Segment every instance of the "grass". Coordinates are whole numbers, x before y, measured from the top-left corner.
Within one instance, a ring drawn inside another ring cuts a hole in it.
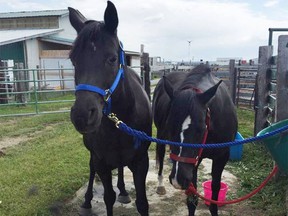
[[[64,111],[69,111],[73,103],[73,101],[75,97],[72,93],[68,93],[62,94],[58,92],[53,93],[55,94],[49,93],[51,95],[48,95],[48,93],[43,96],[44,93],[40,94],[37,101],[37,105],[36,102],[35,97],[31,97],[27,104],[0,104],[1,109],[0,110],[0,115],[25,114],[37,114],[43,112]]]
[[[4,130],[10,136],[15,137],[41,130],[43,131],[32,138],[28,141],[24,142],[17,146],[6,149],[4,157],[0,157],[0,215],[51,215],[55,205],[61,203],[72,196],[88,179],[88,166],[89,156],[88,151],[84,148],[81,137],[74,129],[69,120],[69,115],[51,115],[28,117],[23,117],[6,121],[1,120],[1,131],[2,137]],[[46,125],[50,125],[49,129],[44,129]],[[3,127],[7,123],[8,127]],[[23,125],[26,125],[23,131]]]
[[[52,215],[65,204],[65,200],[71,199],[77,190],[87,181],[89,172],[88,169],[89,154],[83,145],[81,135],[76,132],[70,121],[68,112],[63,114],[52,114],[12,118],[0,118],[0,141],[9,136],[11,140],[24,136],[28,137],[28,140],[22,142],[18,145],[14,147],[10,147],[4,150],[5,155],[0,158],[0,215]],[[253,143],[244,145],[242,160],[237,162],[229,162],[228,169],[237,176],[240,181],[241,187],[238,192],[238,197],[248,193],[259,185],[272,169],[273,165],[273,161],[262,145]],[[287,187],[287,177],[279,177],[277,181],[272,181],[258,194],[248,201],[249,208],[265,209],[265,215],[280,216],[286,214],[285,209],[285,190],[282,189]],[[253,135],[254,113],[246,110],[238,110],[239,124],[239,130],[245,138]],[[155,151],[155,143],[150,146],[151,151]],[[153,126],[153,136],[156,137],[156,130]]]
[[[258,143],[250,143],[244,145],[243,152],[243,156],[241,161],[237,162],[229,162],[228,169],[237,176],[240,181],[241,188],[238,192],[238,197],[245,195],[249,193],[254,189],[260,185],[262,181],[266,178],[271,171],[274,165],[272,158],[266,150],[264,146]],[[285,190],[287,186],[287,177],[280,176],[275,180],[270,181],[267,186],[256,195],[249,199],[249,202],[252,208],[261,209],[265,210],[265,215],[269,215],[276,216],[286,215],[286,209],[285,205],[286,195]],[[254,128],[254,112],[247,110],[243,110],[239,109],[238,111],[239,129],[240,133],[246,138],[253,136]]]

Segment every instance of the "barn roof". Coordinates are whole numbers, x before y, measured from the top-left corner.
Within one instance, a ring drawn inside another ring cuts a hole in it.
[[[0,46],[26,40],[39,37],[42,37],[57,33],[63,30],[64,29],[36,29],[30,30],[32,29],[27,30],[25,29],[23,30],[0,30]]]
[[[41,41],[45,41],[55,43],[67,45],[73,46],[72,45],[74,41],[74,39],[70,39],[59,37],[53,35],[49,35],[44,37],[43,38],[42,36]]]
[[[68,9],[64,9],[60,10],[53,10],[35,11],[30,11],[12,12],[0,13],[0,19],[11,18],[16,18],[31,17],[35,17],[52,16],[64,16],[69,14],[69,13]]]

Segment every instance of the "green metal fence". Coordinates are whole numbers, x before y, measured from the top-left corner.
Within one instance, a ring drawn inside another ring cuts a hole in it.
[[[14,68],[0,68],[0,117],[9,116],[17,116],[32,115],[50,113],[69,112],[74,100],[74,95],[75,87],[74,82],[73,69],[62,68],[46,69],[24,69],[23,65],[19,64]]]

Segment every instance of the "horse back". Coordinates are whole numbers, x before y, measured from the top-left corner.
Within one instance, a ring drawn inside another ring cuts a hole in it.
[[[153,96],[152,106],[152,110],[154,122],[157,129],[161,131],[161,128],[165,127],[165,124],[169,109],[171,100],[168,94],[166,93],[164,85],[164,78],[162,77],[159,81],[155,88]],[[181,84],[187,75],[187,73],[185,72],[173,72],[164,76],[170,81],[173,86],[173,89],[177,89]]]

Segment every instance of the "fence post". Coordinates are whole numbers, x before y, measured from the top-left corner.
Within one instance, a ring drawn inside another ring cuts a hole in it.
[[[36,69],[37,76],[36,74],[35,76],[35,70],[32,70],[33,82],[34,86],[34,90],[35,104],[35,113],[38,114],[39,114],[39,108],[38,99],[39,101],[38,95],[38,91],[42,90],[39,88],[38,90],[37,87],[36,87],[38,83],[39,85],[38,78],[38,71],[40,70]]]
[[[8,98],[7,88],[8,88],[7,84],[0,84],[0,94],[1,92],[0,99],[0,104],[7,104],[8,102]],[[6,81],[6,67],[8,70],[8,66],[6,65],[5,67],[5,62],[2,62],[1,58],[0,60],[0,81],[2,82]],[[3,94],[6,93],[7,93],[7,94]]]
[[[229,87],[230,89],[230,94],[232,98],[233,103],[235,104],[236,102],[236,86],[237,88],[236,84],[237,72],[235,66],[235,60],[233,59],[232,58],[229,62],[229,68],[230,76],[229,74],[230,78],[229,76],[230,83],[229,81],[230,85]]]
[[[288,61],[287,63],[288,55],[288,35],[281,35],[278,39],[278,48],[277,69],[277,86],[276,90],[277,94],[276,98],[276,111],[275,116],[276,122],[283,120],[288,118],[288,108],[287,110],[288,104]],[[288,214],[288,186],[286,183],[286,214]],[[280,176],[288,176],[284,172],[280,171],[276,177],[276,178]]]
[[[288,57],[288,35],[280,35],[278,41],[278,48],[277,69],[277,87],[276,114],[275,112],[276,118],[276,122],[283,120],[288,118],[288,66],[288,61],[287,63]]]
[[[60,80],[61,78],[60,83],[61,90],[64,90],[65,88],[64,76],[64,72],[63,65],[61,65],[60,68]]]
[[[256,80],[255,93],[255,98],[254,102],[255,114],[254,135],[255,135],[264,128],[268,126],[267,123],[267,117],[268,97],[268,90],[269,84],[271,81],[271,77],[268,77],[268,74],[267,74],[271,67],[271,59],[273,52],[273,46],[260,46],[259,48],[258,71]]]
[[[141,72],[143,69],[143,81],[144,87],[150,101],[151,101],[151,97],[150,82],[150,73],[149,58],[149,54],[144,52],[142,55],[141,60]]]
[[[16,88],[17,93],[16,98],[17,103],[19,103],[19,105],[25,106],[26,104],[26,98],[25,93],[21,93],[26,91],[26,83],[24,82],[25,78],[26,80],[25,71],[20,69],[24,69],[24,63],[16,63],[15,65],[17,70],[15,74]]]

